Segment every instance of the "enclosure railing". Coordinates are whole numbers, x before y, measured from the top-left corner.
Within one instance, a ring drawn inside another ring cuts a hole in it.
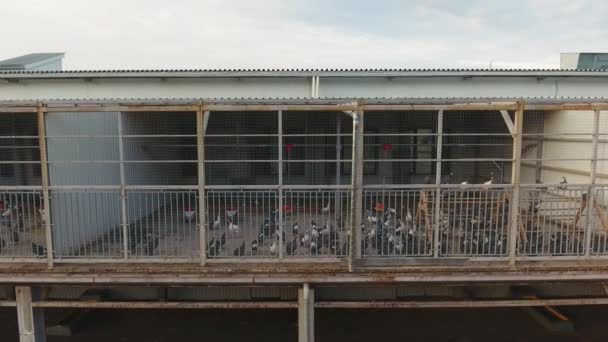
[[[101,131],[89,136],[74,128],[78,135],[46,135],[45,129],[62,127],[44,124],[45,107],[38,106],[39,154],[40,176],[31,169],[28,176],[42,178],[36,186],[0,186],[0,262],[116,262],[182,262],[201,263],[285,261],[290,262],[338,262],[362,259],[405,261],[474,261],[522,262],[527,260],[600,259],[608,256],[608,220],[605,193],[608,186],[598,181],[602,158],[598,158],[598,145],[603,143],[598,110],[594,111],[592,129],[571,133],[541,131],[556,124],[535,113],[524,116],[522,104],[499,112],[486,127],[473,131],[465,125],[458,125],[468,113],[440,109],[430,117],[428,111],[415,113],[398,125],[394,123],[395,113],[353,111],[324,113],[316,120],[303,119],[299,112],[263,111],[260,115],[273,123],[264,126],[265,133],[249,134],[242,131],[258,121],[239,112],[219,121],[199,104],[196,112],[182,111],[168,118],[159,112],[148,117],[126,112],[104,112]],[[539,176],[546,174],[556,179],[554,172],[575,175],[578,183],[542,184]],[[536,184],[524,184],[521,173],[524,168],[533,169]],[[588,144],[587,156],[563,144]],[[424,128],[403,132],[417,116]],[[89,152],[102,144],[110,146],[94,155]],[[51,143],[55,155],[48,161],[47,142]],[[524,117],[530,118],[525,134],[522,127]],[[476,112],[476,119],[485,119],[486,113]],[[564,161],[582,169],[572,171]],[[49,170],[58,181],[50,183]],[[73,120],[81,115],[72,113],[68,119]],[[387,132],[376,131],[394,124]],[[450,170],[461,172],[460,180]],[[248,124],[238,127],[240,119]]]

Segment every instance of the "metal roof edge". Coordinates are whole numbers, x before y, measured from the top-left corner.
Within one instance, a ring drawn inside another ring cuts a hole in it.
[[[608,70],[600,69],[596,70],[528,69],[165,69],[157,70],[83,70],[61,71],[32,71],[28,70],[0,71],[0,79],[51,79],[106,78],[211,78],[252,77],[309,77],[313,76],[332,77],[534,77],[538,78],[551,77],[608,77]]]

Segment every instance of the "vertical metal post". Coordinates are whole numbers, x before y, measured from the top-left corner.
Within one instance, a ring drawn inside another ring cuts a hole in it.
[[[209,112],[203,112],[203,105],[202,101],[199,101],[198,108],[196,114],[197,151],[198,185],[198,217],[199,239],[199,245],[201,265],[205,266],[207,257],[207,239],[205,225],[207,221],[206,214],[205,185],[205,163],[204,165],[205,155],[204,137],[205,135],[205,125],[204,121],[206,116],[209,116]]]
[[[336,126],[336,166],[335,181],[337,186],[341,185],[341,152],[342,148],[341,143],[341,117],[342,113],[338,112],[337,111]],[[341,215],[341,207],[340,190],[336,188],[335,194],[336,204],[335,206],[336,218],[338,218],[338,215]],[[344,222],[341,223],[344,224]]]
[[[595,109],[593,116],[592,137],[592,147],[590,171],[590,183],[591,185],[587,193],[587,203],[586,207],[587,211],[587,216],[585,232],[585,256],[590,256],[591,252],[591,247],[593,224],[592,226],[593,216],[593,211],[596,206],[595,189],[597,170],[598,140],[599,138],[599,129],[600,111]]]
[[[298,342],[314,342],[314,290],[306,282],[298,291]]]
[[[28,286],[17,286],[15,289],[15,294],[18,320],[19,336],[20,342],[42,342],[46,341],[44,312],[42,308],[34,309],[32,305],[32,288]]]
[[[279,229],[279,258],[282,259],[284,254],[283,249],[283,243],[284,245],[283,236],[284,215],[283,200],[283,133],[282,112],[280,109],[277,114],[278,116],[278,203],[279,209],[278,211],[279,215],[278,219]]]
[[[438,258],[440,249],[439,240],[440,232],[439,232],[441,216],[441,188],[440,190],[441,179],[442,161],[441,163],[442,155],[443,115],[443,110],[439,110],[437,118],[437,131],[436,174],[435,182],[436,188],[434,204],[434,220],[433,241],[433,256]]]
[[[124,159],[123,121],[123,116],[122,112],[119,112],[118,115],[117,132],[118,136],[119,158],[120,180],[120,188],[121,210],[121,221],[123,245],[123,258],[128,260],[129,254],[128,232],[127,211],[127,196],[125,187],[126,185],[126,181]]]
[[[37,114],[38,136],[40,156],[41,178],[42,191],[44,211],[45,238],[47,254],[47,263],[49,268],[53,268],[53,256],[54,252],[51,228],[51,210],[49,188],[48,159],[46,140],[46,129],[44,109],[41,103],[38,103],[37,108]]]
[[[519,230],[519,218],[520,192],[521,188],[520,183],[521,159],[523,125],[524,113],[524,105],[522,102],[518,102],[518,106],[515,115],[515,133],[513,136],[513,153],[512,157],[511,190],[512,188],[511,199],[509,205],[509,223],[510,227],[509,232],[509,265],[515,266],[517,247],[517,238]]]
[[[364,135],[364,113],[361,102],[359,103],[357,112],[353,112],[353,142],[351,164],[351,202],[350,215],[351,231],[349,245],[349,255],[348,262],[349,272],[354,271],[354,260],[361,257],[361,228],[363,192],[363,171],[364,143],[363,139]]]

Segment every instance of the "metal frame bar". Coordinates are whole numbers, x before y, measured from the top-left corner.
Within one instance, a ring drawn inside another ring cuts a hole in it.
[[[40,103],[37,108],[37,117],[38,133],[40,156],[41,177],[44,212],[45,234],[45,238],[47,254],[47,264],[49,268],[53,268],[53,256],[54,252],[51,227],[51,218],[52,220],[49,187],[49,181],[47,152],[46,137],[45,108]]]
[[[588,190],[586,207],[587,211],[587,217],[585,231],[585,256],[590,256],[591,252],[592,230],[593,210],[596,206],[595,191],[596,191],[595,187],[597,175],[597,165],[598,143],[598,138],[600,119],[600,110],[595,110],[593,115],[592,136],[592,142],[591,146],[592,148],[591,157],[590,174],[589,176],[591,185]]]
[[[360,109],[352,113],[353,123],[353,136],[351,184],[351,208],[350,217],[351,231],[349,245],[349,250],[348,267],[350,272],[354,271],[354,267],[355,259],[360,258],[362,254],[361,245],[361,222],[363,202],[363,165],[364,111]]]
[[[125,187],[126,185],[126,181],[124,161],[125,158],[124,153],[123,126],[123,116],[122,112],[118,112],[117,117],[118,117],[117,124],[118,137],[119,157],[120,186],[121,210],[121,221],[123,244],[123,259],[129,259],[128,229],[127,206],[127,196]]]
[[[206,119],[210,114],[209,112],[203,110],[203,104],[201,101],[197,107],[196,114],[197,149],[197,154],[198,164],[197,166],[198,172],[197,176],[198,180],[198,210],[199,238],[200,260],[201,265],[205,265],[207,261],[207,241],[206,228],[207,220],[206,216],[205,185],[206,182],[205,177],[205,136],[208,119]]]
[[[441,187],[440,189],[441,181],[442,159],[443,129],[443,117],[444,113],[443,110],[439,110],[437,114],[437,149],[436,154],[437,158],[436,165],[436,170],[435,185],[437,186],[434,204],[434,218],[433,241],[433,257],[439,257],[440,246],[439,245],[439,237],[440,233],[439,231],[441,215]]]
[[[283,113],[280,109],[278,112],[277,110],[278,130],[278,186],[277,190],[278,194],[278,209],[279,215],[278,219],[279,231],[279,259],[283,259],[284,255],[283,246],[284,242],[283,239],[284,219],[283,196],[283,130]]]
[[[517,253],[517,239],[519,231],[519,211],[520,189],[521,153],[522,155],[522,140],[524,113],[524,104],[520,102],[515,113],[515,133],[513,136],[513,159],[511,179],[512,190],[511,199],[509,205],[509,224],[510,226],[508,231],[509,237],[509,241],[508,245],[509,251],[509,264],[513,267],[515,265]]]

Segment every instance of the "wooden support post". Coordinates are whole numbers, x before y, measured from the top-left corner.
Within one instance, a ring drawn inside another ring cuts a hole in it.
[[[438,258],[440,250],[439,241],[440,233],[441,207],[441,188],[440,190],[442,165],[441,161],[442,157],[442,144],[443,122],[443,110],[439,110],[437,118],[437,134],[436,171],[435,183],[436,187],[434,205],[434,225],[435,229],[433,231],[433,256]]]
[[[125,187],[126,185],[126,181],[124,159],[124,150],[123,127],[123,116],[122,112],[118,112],[117,119],[117,128],[119,152],[120,187],[121,211],[121,222],[123,245],[123,258],[128,260],[129,254],[129,245],[128,241],[129,237],[128,233],[127,210],[127,195]]]
[[[585,256],[590,256],[591,252],[591,248],[593,225],[593,212],[592,208],[595,208],[599,213],[601,209],[596,202],[595,194],[596,190],[595,186],[597,175],[597,164],[598,148],[599,130],[600,110],[595,110],[593,115],[592,136],[592,149],[591,154],[590,177],[590,183],[591,185],[587,193],[587,216],[585,234]],[[600,218],[603,224],[603,218],[600,213]]]
[[[34,309],[32,305],[32,288],[27,286],[17,286],[15,289],[16,305],[17,309],[18,323],[20,342],[42,342],[46,341],[45,326],[44,312],[42,308],[38,308]]]
[[[198,165],[198,220],[199,242],[201,265],[204,266],[207,262],[207,229],[204,227],[207,222],[207,211],[205,197],[205,136],[206,124],[205,117],[209,117],[209,112],[203,112],[203,102],[200,100],[196,114],[196,146]]]
[[[314,290],[306,282],[302,288],[298,289],[298,342],[314,342]]]
[[[41,179],[44,213],[43,221],[44,223],[46,249],[47,253],[47,264],[49,268],[53,268],[53,258],[54,252],[51,227],[51,221],[52,217],[51,212],[49,185],[48,162],[48,155],[46,141],[45,109],[40,102],[37,107],[37,114],[38,136],[40,156]]]
[[[279,259],[283,259],[284,254],[283,249],[283,243],[284,245],[283,236],[284,217],[283,194],[283,133],[282,112],[280,109],[277,113],[278,119],[278,203],[279,211],[278,209],[279,243]]]
[[[524,105],[522,102],[518,102],[518,107],[515,113],[515,133],[513,136],[513,155],[511,179],[511,183],[512,187],[511,192],[511,199],[509,205],[509,260],[509,264],[514,267],[517,251],[517,237],[519,230],[519,214],[520,188],[521,190],[520,181],[522,140],[524,111]]]
[[[353,113],[353,143],[351,164],[351,214],[350,212],[351,231],[349,245],[349,255],[348,262],[349,272],[354,271],[354,263],[355,259],[360,258],[362,253],[361,246],[361,228],[363,192],[363,161],[364,155],[363,151],[364,147],[364,113],[361,102],[359,104],[360,109]]]

